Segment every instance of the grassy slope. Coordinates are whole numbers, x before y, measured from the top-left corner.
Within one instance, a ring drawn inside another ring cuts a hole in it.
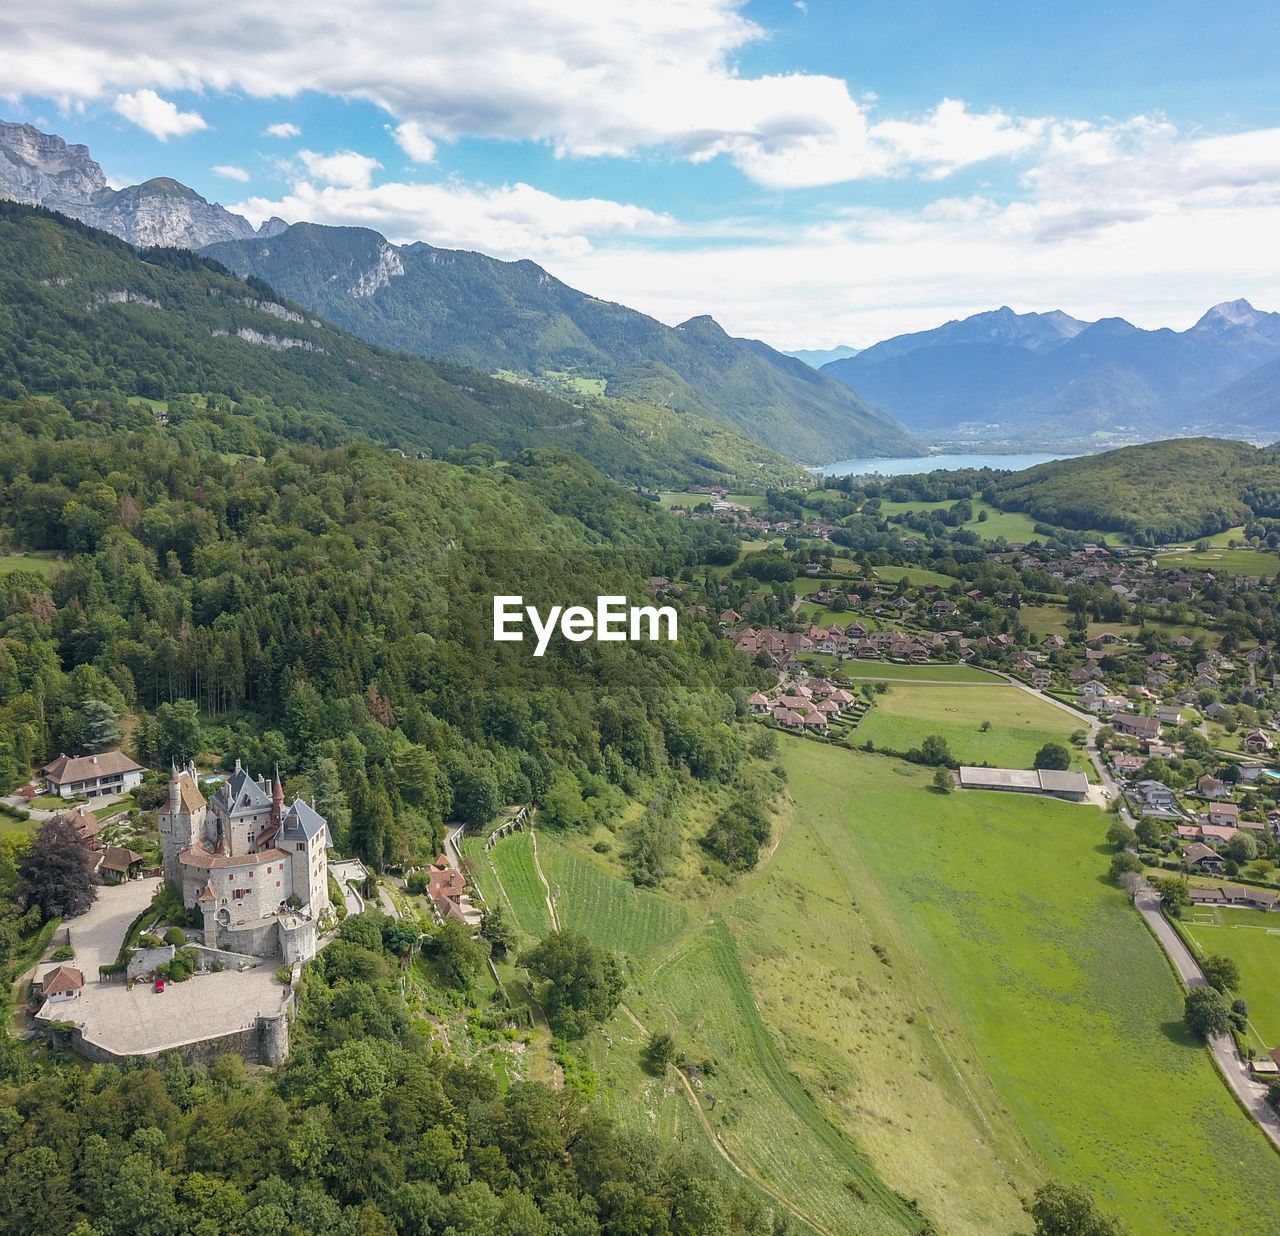
[[[877,696],[874,705],[855,733],[859,744],[871,739],[877,747],[905,751],[918,746],[927,735],[938,734],[946,738],[957,761],[964,763],[988,763],[998,766],[1031,768],[1036,753],[1047,741],[1065,742],[1072,732],[1085,727],[1085,722],[1012,686],[943,686],[905,682],[891,684],[886,694]],[[1073,752],[1073,765],[1085,770],[1087,762]],[[985,734],[978,728],[987,720],[992,726]]]
[[[1252,909],[1205,907],[1191,910],[1184,921],[1186,932],[1204,954],[1226,955],[1235,959],[1241,971],[1241,993],[1248,1002],[1252,1044],[1259,1052],[1268,1051],[1280,1044],[1280,991],[1276,981],[1280,971],[1280,930],[1275,913]]]
[[[668,897],[635,889],[585,849],[586,838],[567,843],[539,829],[538,850],[563,928],[580,931],[622,956],[632,983],[625,998],[647,1029],[669,1028],[692,1060],[714,1059],[717,1071],[698,1085],[699,1097],[712,1130],[746,1172],[778,1189],[830,1233],[897,1233],[915,1230],[919,1222],[876,1177],[853,1143],[826,1122],[791,1073],[756,1008],[731,935],[719,917],[692,910]],[[602,1105],[613,1114],[709,1150],[710,1143],[674,1074],[655,1080],[638,1066],[643,1036],[621,1011],[587,1046]],[[483,892],[507,904],[527,935],[543,934],[549,925],[526,834],[517,834],[496,844],[489,856],[467,847]]]
[[[1280,557],[1273,553],[1247,548],[1221,548],[1202,553],[1179,551],[1160,554],[1157,558],[1157,564],[1161,569],[1180,568],[1189,570],[1211,572],[1217,575],[1240,575],[1258,578],[1274,578],[1280,571]]]
[[[964,1031],[948,1044],[952,1058],[987,1073],[1049,1173],[1090,1187],[1139,1234],[1276,1231],[1280,1226],[1280,1163],[1231,1100],[1202,1049],[1189,1041],[1181,1023],[1181,991],[1156,945],[1120,894],[1100,876],[1106,857],[1095,844],[1104,822],[1091,808],[997,794],[940,796],[928,791],[926,773],[822,745],[789,738],[784,747],[799,812],[822,837],[854,847],[848,867],[851,893],[893,955],[892,930],[901,931],[940,988],[941,1014],[951,1009]],[[898,1139],[903,1171],[919,1166],[915,1135]],[[884,1038],[870,1041],[873,1055],[903,1049]],[[874,1151],[873,1160],[892,1182],[893,1174]]]

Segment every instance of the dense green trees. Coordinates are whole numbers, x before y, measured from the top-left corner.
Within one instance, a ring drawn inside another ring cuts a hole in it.
[[[581,1037],[589,1027],[606,1019],[619,1004],[624,986],[620,964],[614,955],[596,947],[584,936],[556,930],[520,958],[521,962],[535,977],[546,984],[542,1001],[553,1026],[567,1037]]]
[[[1118,1221],[1102,1212],[1087,1192],[1077,1187],[1068,1186],[1056,1181],[1048,1181],[1036,1189],[1030,1211],[1035,1224],[1035,1236],[1124,1236],[1125,1229]]]
[[[1061,743],[1050,742],[1043,745],[1037,752],[1034,758],[1033,764],[1036,769],[1053,770],[1065,770],[1069,768],[1071,757],[1069,749]]]
[[[1240,973],[1238,964],[1233,958],[1223,955],[1209,954],[1200,959],[1200,967],[1209,986],[1223,994],[1240,989]]]
[[[1220,992],[1214,986],[1193,988],[1187,995],[1184,1002],[1184,1018],[1189,1029],[1202,1038],[1207,1039],[1227,1033],[1232,1024],[1230,1007]]]
[[[724,1172],[693,1154],[620,1130],[568,1091],[517,1081],[502,1095],[492,1075],[433,1048],[399,996],[396,954],[384,952],[379,916],[361,928],[345,928],[305,971],[290,1063],[274,1073],[250,1073],[237,1055],[189,1068],[174,1059],[122,1069],[112,1066],[36,1068],[24,1054],[0,1062],[0,1194],[6,1202],[5,1230],[16,1233],[75,1232],[79,1236],[218,1236],[222,1233],[369,1236],[435,1232],[587,1236],[610,1234],[770,1236],[780,1229],[762,1205],[726,1184]]]
[[[275,766],[330,819],[337,842],[378,866],[435,856],[446,817],[479,824],[509,801],[550,801],[549,819],[568,826],[613,820],[627,797],[666,793],[683,779],[731,780],[745,757],[730,691],[763,682],[696,614],[683,617],[679,643],[570,645],[556,639],[543,659],[489,639],[493,593],[517,593],[542,606],[611,592],[641,598],[648,577],[737,553],[732,532],[707,522],[675,521],[564,453],[524,452],[503,468],[465,469],[355,445],[328,451],[288,445],[255,414],[193,406],[176,424],[158,425],[149,411],[110,399],[74,406],[32,400],[0,404],[0,526],[22,545],[70,554],[74,537],[61,515],[75,494],[109,512],[93,546],[69,557],[54,581],[22,571],[0,576],[0,774],[10,786],[83,733],[97,699],[119,714],[141,711],[132,739],[138,757],[160,768],[201,755],[270,773]],[[667,864],[655,827],[636,866],[659,879]]]

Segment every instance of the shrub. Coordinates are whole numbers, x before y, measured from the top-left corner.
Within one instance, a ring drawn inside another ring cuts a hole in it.
[[[51,960],[60,962],[72,960],[76,954],[74,950],[69,944],[58,947],[51,955]]]
[[[164,942],[160,937],[151,932],[142,933],[138,938],[137,943],[140,948],[147,949],[152,949],[161,947]]]
[[[170,927],[165,933],[163,938],[165,943],[179,948],[184,947],[187,943],[185,932],[181,929],[177,927]]]

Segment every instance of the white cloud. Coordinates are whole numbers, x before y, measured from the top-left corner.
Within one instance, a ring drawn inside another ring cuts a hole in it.
[[[553,269],[568,282],[674,322],[709,311],[730,330],[788,347],[870,342],[1007,303],[1020,310],[1062,308],[1084,319],[1121,314],[1140,326],[1186,328],[1212,304],[1242,295],[1267,308],[1279,308],[1280,268],[1280,130],[1260,130],[1219,137],[1185,136],[1165,120],[1139,119],[1103,125],[1057,124],[1041,135],[1037,161],[1014,196],[939,197],[916,211],[850,210],[832,212],[819,223],[788,227],[767,216],[720,227],[702,243],[688,235],[678,249],[603,244],[587,256],[569,255]]]
[[[215,165],[210,170],[217,176],[242,182],[248,182],[251,178],[250,173],[243,168],[233,165]]]
[[[122,93],[117,96],[114,106],[118,113],[161,141],[167,141],[170,136],[182,136],[208,127],[204,119],[196,112],[183,112],[172,102],[163,98],[151,89],[142,89],[132,93]]]
[[[423,129],[419,122],[410,120],[402,123],[391,130],[394,139],[404,153],[416,163],[432,163],[436,155],[436,145]]]
[[[696,162],[726,156],[754,181],[774,187],[818,185],[920,169],[932,175],[1022,149],[1024,124],[997,112],[975,116],[954,102],[919,120],[877,120],[838,78],[803,72],[750,76],[737,65],[738,54],[767,33],[742,13],[742,0],[541,0],[428,0],[408,6],[400,0],[313,0],[306,6],[264,6],[257,0],[223,0],[216,9],[134,0],[128,22],[105,20],[97,0],[64,0],[33,19],[0,19],[0,43],[6,50],[0,93],[55,97],[69,104],[136,88],[238,90],[259,98],[292,97],[306,90],[373,102],[393,116],[414,146],[466,137],[542,141],[563,157],[625,155],[649,149]]]
[[[650,236],[674,231],[676,222],[668,216],[627,204],[601,199],[563,199],[521,183],[498,187],[476,186],[453,182],[430,184],[389,183],[371,187],[318,187],[300,181],[284,199],[251,198],[232,207],[257,223],[274,215],[332,225],[357,225],[375,228],[397,244],[420,240],[442,247],[476,249],[502,258],[547,261],[585,257],[601,239]]]
[[[264,135],[284,139],[296,138],[301,135],[301,129],[291,122],[279,122],[268,125],[263,131]]]
[[[367,189],[371,186],[373,172],[383,166],[375,159],[350,150],[340,151],[330,154],[323,154],[308,150],[300,150],[299,155],[309,174],[324,183],[355,189]]]

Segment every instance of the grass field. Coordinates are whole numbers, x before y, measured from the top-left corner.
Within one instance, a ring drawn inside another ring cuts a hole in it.
[[[984,670],[967,665],[953,664],[900,664],[853,660],[840,663],[843,676],[853,680],[874,680],[897,681],[931,680],[1000,684],[1001,680]]]
[[[0,576],[20,572],[29,572],[47,577],[51,575],[57,561],[51,556],[27,554],[14,554],[6,555],[0,554]]]
[[[1183,926],[1202,954],[1217,954],[1231,957],[1237,962],[1241,975],[1241,994],[1248,1002],[1252,1045],[1261,1053],[1280,1046],[1280,986],[1276,983],[1280,972],[1280,915],[1271,912],[1240,907],[1195,907],[1184,915]]]
[[[598,945],[625,955],[639,963],[653,954],[659,948],[672,942],[689,923],[688,911],[677,902],[634,887],[601,870],[539,832],[539,845],[543,870],[550,885],[562,928],[585,935]]]
[[[1187,551],[1178,551],[1160,554],[1157,558],[1157,565],[1164,570],[1173,567],[1231,575],[1239,575],[1270,579],[1280,574],[1280,557],[1273,553],[1247,548],[1221,548],[1202,553]]]
[[[527,935],[537,938],[549,932],[551,925],[543,888],[537,876],[527,838],[524,834],[516,833],[497,842],[487,854],[497,878],[501,896],[506,902],[516,923]],[[485,857],[478,847],[472,861],[482,865]]]
[[[774,871],[772,879],[799,907],[819,899],[830,925],[818,958],[802,957],[793,983],[761,1005],[767,1022],[808,1014],[807,1033],[791,1032],[812,1057],[800,1076],[828,1077],[832,1089],[841,1083],[840,1053],[861,1082],[881,1075],[897,1082],[876,1104],[860,1085],[844,1100],[883,1176],[919,1176],[925,1203],[937,1195],[939,1231],[1018,1232],[1009,1194],[1043,1171],[1089,1189],[1137,1235],[1280,1231],[1280,1161],[1237,1106],[1181,1022],[1182,990],[1139,917],[1104,876],[1103,815],[1086,807],[1000,794],[939,795],[929,790],[925,771],[799,739],[782,740],[792,792],[815,848],[809,862]],[[811,977],[828,956],[833,971],[870,939],[884,950],[892,976],[868,987],[846,979],[857,1022]],[[796,942],[784,937],[776,946],[775,972],[785,977]],[[922,1022],[940,1028],[934,1051],[921,1047]],[[828,872],[843,871],[848,889],[833,888]],[[985,1228],[976,1198],[994,1204]],[[1020,1129],[1037,1163],[1018,1153]],[[931,1138],[940,1143],[937,1158],[920,1150]],[[945,1178],[949,1154],[964,1157]],[[885,1024],[897,1018],[901,1040]]]
[[[855,732],[858,745],[870,740],[878,747],[904,752],[919,745],[927,735],[938,734],[946,739],[956,760],[962,763],[987,763],[1004,767],[1030,768],[1038,750],[1048,741],[1066,743],[1071,733],[1088,725],[1084,721],[1013,686],[943,686],[904,682],[892,684],[886,694],[877,696],[874,705]],[[1080,751],[1074,749],[1072,766],[1087,772],[1090,764]],[[990,722],[989,730],[981,732],[983,722]]]
[[[689,509],[703,503],[713,503],[720,500],[719,495],[694,493],[687,492],[661,492],[659,496],[662,507],[680,506]],[[727,494],[726,500],[751,509],[762,507],[765,501],[764,496],[757,494]]]
[[[914,565],[884,565],[875,567],[875,575],[881,581],[895,583],[905,576],[913,586],[936,586],[947,590],[958,582],[955,578]]]

